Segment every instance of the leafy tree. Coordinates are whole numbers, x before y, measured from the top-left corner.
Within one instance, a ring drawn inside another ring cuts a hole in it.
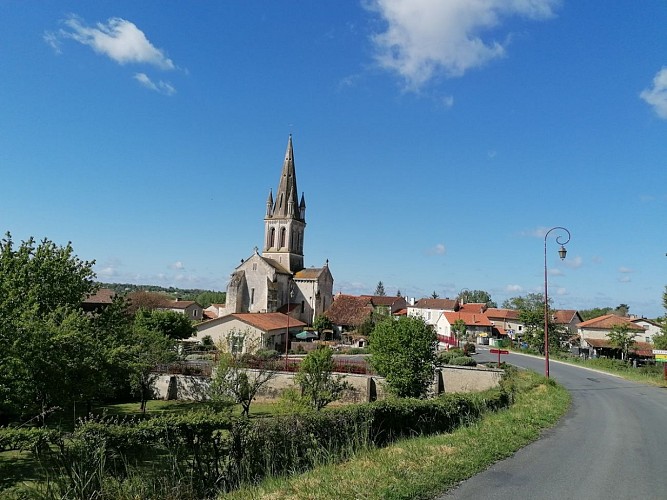
[[[64,248],[45,238],[38,244],[32,237],[16,246],[9,232],[0,242],[0,411],[15,413],[42,412],[49,405],[66,403],[79,394],[90,394],[94,389],[95,374],[90,372],[90,364],[96,362],[97,349],[90,337],[90,323],[80,307],[82,299],[95,291],[93,261],[83,261],[75,256],[70,242]]]
[[[437,336],[431,325],[427,325],[421,318],[404,316],[396,320],[388,318],[377,324],[370,338],[369,348],[371,353],[370,360],[371,365],[386,379],[391,392],[400,397],[423,397],[426,393],[433,376],[433,371],[436,359]]]
[[[402,297],[401,292],[399,288],[396,293],[397,298],[398,297],[401,297],[401,295]]]
[[[374,295],[377,296],[384,296],[386,295],[383,283],[381,282],[383,281],[379,281],[376,287]]]
[[[311,407],[315,410],[319,411],[331,402],[338,400],[349,387],[349,384],[343,380],[344,376],[333,376],[334,364],[332,349],[327,346],[321,346],[306,355],[300,364],[298,373],[295,378],[301,389],[302,394],[309,402]]]
[[[158,331],[152,330],[136,323],[133,329],[131,344],[124,346],[123,352],[119,358],[129,373],[129,377],[132,389],[140,395],[140,410],[145,413],[147,400],[151,398],[153,386],[158,375],[154,370],[157,365],[168,363],[176,359],[176,352],[174,346],[174,341]]]
[[[654,336],[654,342],[656,349],[667,349],[667,287],[666,285],[663,295],[663,307],[666,312],[665,316],[663,316],[661,324],[661,333]]]
[[[452,324],[451,329],[455,336],[458,342],[465,339],[467,335],[467,326],[465,321],[459,318]]]
[[[540,293],[528,293],[527,295],[514,297],[505,300],[502,305],[503,308],[516,310],[527,309],[537,309],[540,307],[544,308],[544,295]]]
[[[318,315],[313,322],[313,328],[321,333],[325,330],[330,330],[333,328],[333,324],[329,318],[325,315]]]
[[[213,304],[224,304],[226,301],[226,292],[210,291],[204,291],[198,294],[194,300],[204,308],[206,308]]]
[[[544,354],[544,326],[545,316],[544,296],[539,293],[529,293],[529,294],[508,299],[503,304],[503,308],[515,309],[519,310],[518,319],[524,326],[522,340],[527,343],[530,347]],[[554,322],[553,313],[549,303],[547,314],[547,320],[549,343],[549,351],[560,350],[562,342],[568,334],[568,330]]]
[[[129,314],[134,315],[139,309],[154,310],[164,306],[165,302],[172,300],[170,296],[163,293],[143,290],[140,290],[131,292],[126,295],[126,299],[128,303],[128,310]]]
[[[213,374],[209,391],[209,396],[213,401],[223,405],[231,402],[242,405],[242,415],[248,417],[251,405],[259,390],[278,374],[269,367],[261,367],[251,370],[246,369],[243,360],[243,350],[253,351],[260,347],[251,341],[248,330],[241,332],[234,329],[228,333],[226,340],[218,346],[220,357]]]
[[[149,310],[141,308],[135,313],[135,325],[140,328],[144,328],[150,330],[161,333],[165,336],[172,339],[185,339],[196,335],[196,329],[189,317],[176,311],[166,310]]]
[[[489,293],[483,290],[465,290],[458,294],[457,299],[462,303],[481,303],[485,304],[489,307],[495,308],[498,305],[493,301],[492,301]]]
[[[636,343],[634,338],[636,334],[630,330],[627,324],[615,324],[607,335],[612,345],[621,349],[622,359],[625,360],[628,358],[628,352]]]
[[[431,298],[436,299],[440,298],[439,297],[439,296],[436,291],[433,291],[431,295]]]
[[[580,310],[579,313],[583,321],[585,321],[602,316],[612,313],[612,307],[597,307],[590,309],[584,310]]]
[[[613,314],[624,317],[628,316],[629,310],[629,306],[626,304],[621,303],[623,304],[620,304],[614,309]]]

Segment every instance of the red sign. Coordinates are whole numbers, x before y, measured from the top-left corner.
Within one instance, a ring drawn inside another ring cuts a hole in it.
[[[509,351],[507,350],[494,349],[490,349],[490,353],[497,354],[509,354]]]

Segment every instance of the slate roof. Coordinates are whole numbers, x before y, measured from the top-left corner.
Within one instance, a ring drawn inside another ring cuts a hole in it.
[[[603,316],[598,317],[582,322],[577,325],[579,328],[592,329],[602,329],[609,330],[617,325],[626,325],[630,331],[631,330],[644,331],[644,328],[632,322],[632,320],[628,318],[612,314],[608,314]]]
[[[295,273],[294,278],[300,280],[315,280],[320,277],[325,268],[305,268]]]
[[[369,298],[339,294],[334,297],[334,301],[325,314],[334,324],[344,326],[360,326],[372,314],[374,309]]]
[[[162,306],[162,307],[174,309],[186,309],[192,305],[198,304],[194,301],[184,300],[173,300],[169,301],[165,301]]]

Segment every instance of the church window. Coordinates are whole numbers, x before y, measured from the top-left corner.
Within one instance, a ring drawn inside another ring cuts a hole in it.
[[[271,228],[270,230],[269,239],[269,248],[271,248],[275,246],[275,228]]]
[[[253,305],[254,303],[255,290],[253,287],[251,290],[250,304]]]
[[[285,247],[286,233],[286,229],[284,228],[281,229],[280,240],[280,248]]]
[[[304,313],[305,307],[305,301],[302,300],[301,303],[301,313]]]
[[[257,269],[257,264],[255,263],[253,263],[253,271],[256,271]]]

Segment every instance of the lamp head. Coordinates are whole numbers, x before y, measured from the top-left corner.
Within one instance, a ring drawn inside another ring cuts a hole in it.
[[[566,248],[562,245],[558,251],[561,260],[564,260],[566,256],[567,252]]]

